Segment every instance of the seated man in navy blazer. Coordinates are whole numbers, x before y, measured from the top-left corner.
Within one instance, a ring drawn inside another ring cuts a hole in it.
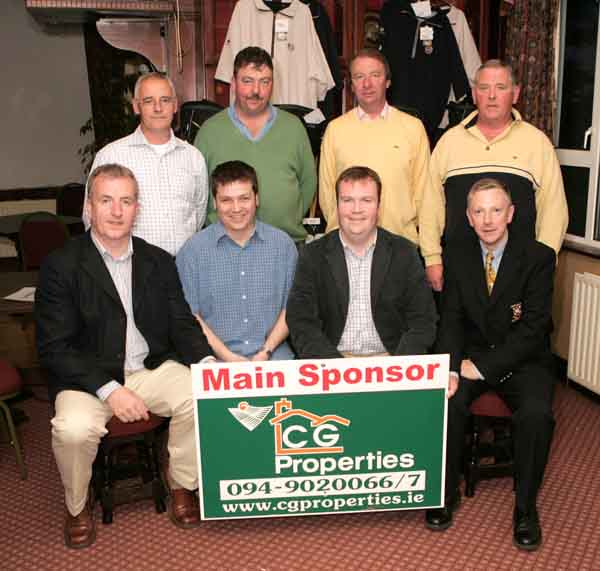
[[[486,178],[474,184],[467,196],[467,217],[476,235],[469,241],[453,245],[444,251],[445,282],[436,352],[450,354],[450,367],[447,439],[446,503],[444,508],[427,510],[426,525],[431,530],[442,530],[451,526],[453,513],[460,501],[458,486],[470,403],[485,391],[493,390],[500,394],[512,411],[516,489],[512,540],[519,549],[534,550],[540,546],[542,538],[535,498],[542,481],[554,428],[552,401],[554,379],[549,337],[552,327],[551,315],[555,254],[551,248],[530,238],[521,238],[508,230],[515,209],[508,189],[498,180]]]
[[[47,369],[50,394],[55,413],[52,419],[52,446],[65,491],[66,513],[64,535],[67,547],[82,549],[95,541],[94,519],[88,496],[93,462],[107,423],[113,415],[126,423],[148,418],[150,412],[171,418],[168,443],[171,492],[169,511],[172,521],[181,528],[199,524],[198,500],[194,491],[198,485],[191,376],[189,366],[211,354],[207,341],[185,301],[174,261],[168,253],[131,235],[138,207],[138,185],[133,173],[121,165],[107,164],[95,169],[88,182],[89,194],[85,205],[91,221],[90,231],[69,241],[65,247],[48,255],[41,269],[35,307],[38,351],[41,364]]]
[[[336,358],[346,356],[373,356],[425,354],[434,342],[437,316],[430,288],[425,279],[424,270],[415,246],[409,241],[377,226],[381,189],[381,178],[371,168],[356,166],[342,172],[336,182],[337,217],[340,227],[306,246],[301,253],[287,307],[287,320],[293,344],[300,358]]]

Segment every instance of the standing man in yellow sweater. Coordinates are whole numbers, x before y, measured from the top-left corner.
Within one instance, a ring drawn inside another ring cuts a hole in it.
[[[335,182],[340,173],[352,166],[367,166],[379,174],[382,181],[382,191],[379,212],[378,225],[419,245],[419,214],[424,193],[432,192],[429,171],[429,144],[423,124],[417,119],[388,105],[386,98],[386,90],[390,84],[390,69],[385,57],[376,49],[366,48],[359,51],[349,63],[352,90],[356,97],[358,106],[331,122],[327,129],[322,142],[319,175],[319,198],[321,210],[327,221],[327,232],[335,229],[338,225],[336,206]]]
[[[543,132],[524,120],[514,106],[518,101],[520,89],[511,67],[500,60],[492,59],[484,63],[476,73],[472,94],[477,109],[459,124],[446,132],[438,142],[433,152],[431,162],[431,176],[435,191],[425,196],[420,221],[421,253],[425,260],[427,277],[434,290],[441,291],[443,287],[442,243],[444,248],[461,240],[473,238],[473,231],[468,222],[466,212],[468,191],[478,180],[489,177],[499,180],[510,188],[516,212],[510,226],[511,234],[534,238],[559,252],[568,224],[568,210],[560,166],[553,144]]]

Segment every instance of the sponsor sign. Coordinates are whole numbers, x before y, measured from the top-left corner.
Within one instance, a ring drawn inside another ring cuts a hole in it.
[[[446,396],[449,363],[447,355],[376,358],[200,364],[192,366],[199,465],[201,514],[203,519],[265,517],[440,507],[443,503],[447,401]]]

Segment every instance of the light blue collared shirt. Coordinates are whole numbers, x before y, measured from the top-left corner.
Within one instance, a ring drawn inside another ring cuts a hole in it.
[[[508,233],[497,247],[493,251],[492,268],[497,275],[501,260],[507,244],[508,238]],[[489,250],[487,246],[480,240],[480,245],[482,253],[482,258],[485,269],[485,262],[487,253]]]
[[[260,350],[281,313],[285,309],[294,274],[298,254],[295,243],[282,231],[257,220],[254,233],[242,247],[233,241],[220,221],[209,226],[189,240],[178,253],[176,262],[186,299],[193,313],[199,315],[232,352],[249,358]],[[273,352],[273,360],[293,359],[294,355],[288,343],[284,341]]]
[[[249,130],[241,121],[236,111],[234,103],[231,103],[228,109],[228,113],[229,117],[233,123],[246,138],[251,141],[257,142],[264,138],[273,125],[276,119],[278,110],[272,105],[270,103],[268,107],[269,111],[269,118],[261,130],[256,137],[253,137]]]

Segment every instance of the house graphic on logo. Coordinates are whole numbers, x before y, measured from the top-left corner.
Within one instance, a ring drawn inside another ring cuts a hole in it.
[[[292,401],[282,397],[279,401],[275,402],[275,417],[268,421],[274,426],[275,440],[275,455],[329,454],[343,453],[345,447],[336,445],[341,437],[338,431],[338,425],[349,427],[351,421],[343,417],[333,414],[320,416],[302,409],[296,409],[292,407]]]

